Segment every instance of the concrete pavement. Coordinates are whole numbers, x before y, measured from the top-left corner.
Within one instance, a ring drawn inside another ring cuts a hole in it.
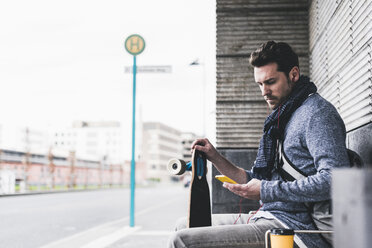
[[[155,248],[166,247],[169,236],[172,234],[176,220],[181,217],[187,215],[187,204],[189,196],[188,188],[186,189],[179,185],[172,185],[164,186],[164,190],[168,187],[176,187],[177,193],[175,196],[174,192],[171,197],[164,196],[156,202],[149,202],[147,207],[136,212],[135,219],[135,227],[129,227],[129,216],[91,228],[87,230],[43,246],[41,248],[59,248],[70,247],[93,248],[111,248],[132,247],[141,248],[150,247]],[[167,194],[167,190],[163,191]]]

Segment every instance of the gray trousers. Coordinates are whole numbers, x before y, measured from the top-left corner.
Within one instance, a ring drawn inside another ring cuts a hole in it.
[[[274,228],[284,228],[276,219],[270,220],[262,218],[255,220],[250,219],[248,225],[247,222],[251,214],[242,214],[236,224],[234,224],[239,215],[237,214],[214,214],[212,217],[212,226],[208,227],[192,228],[186,228],[186,218],[183,218],[178,221],[176,227],[176,231],[170,238],[168,246],[170,248],[186,248],[227,247],[232,248],[239,247],[256,248],[265,246],[265,234],[267,230]]]

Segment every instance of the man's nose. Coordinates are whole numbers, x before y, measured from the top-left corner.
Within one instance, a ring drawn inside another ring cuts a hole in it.
[[[263,84],[263,85],[261,89],[262,93],[262,96],[270,95],[270,87],[267,85]]]

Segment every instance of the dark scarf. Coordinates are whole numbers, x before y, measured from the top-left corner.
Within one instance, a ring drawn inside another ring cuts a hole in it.
[[[316,92],[317,88],[314,83],[309,81],[309,78],[305,76],[301,76],[298,82],[297,81],[288,99],[272,112],[266,119],[264,125],[264,133],[261,139],[259,148],[255,164],[253,168],[253,176],[254,178],[270,180],[274,168],[277,140],[283,138],[285,128],[292,115],[295,111],[307,98],[311,94]],[[278,126],[278,119],[279,121],[279,129]]]

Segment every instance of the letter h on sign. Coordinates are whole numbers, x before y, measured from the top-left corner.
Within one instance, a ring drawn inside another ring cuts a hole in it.
[[[130,41],[130,49],[133,51],[138,52],[140,50],[141,44],[140,45],[141,40],[137,37],[133,37]]]

